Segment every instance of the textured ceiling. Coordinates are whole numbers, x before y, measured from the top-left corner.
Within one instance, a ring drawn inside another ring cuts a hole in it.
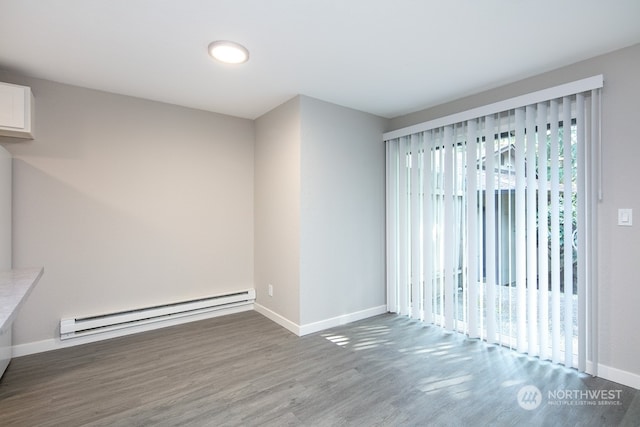
[[[485,90],[640,42],[640,0],[441,0],[59,0],[0,0],[0,69],[49,80],[248,118],[256,118],[299,93],[385,117],[394,117]],[[206,54],[208,42],[221,39],[235,40],[246,46],[252,54],[247,64],[232,66],[216,63]]]

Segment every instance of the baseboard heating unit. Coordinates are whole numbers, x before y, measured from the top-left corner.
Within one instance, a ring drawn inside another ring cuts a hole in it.
[[[62,319],[60,323],[60,336],[62,340],[121,329],[131,328],[158,322],[170,323],[170,321],[210,313],[216,311],[242,308],[242,306],[252,306],[255,300],[255,289],[250,289],[244,291],[192,300],[124,311],[99,315]]]

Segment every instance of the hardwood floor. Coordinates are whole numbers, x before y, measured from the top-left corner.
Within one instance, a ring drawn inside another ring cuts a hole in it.
[[[394,315],[384,315],[299,338],[255,312],[246,312],[110,340],[13,359],[0,384],[0,426],[410,426],[502,426],[551,425],[600,426],[640,426],[640,391],[611,382],[594,378],[454,334]],[[549,398],[549,393],[558,390],[610,390],[615,399],[595,400]],[[542,403],[537,409],[525,410],[518,405],[517,393],[525,385],[535,385],[542,393]]]

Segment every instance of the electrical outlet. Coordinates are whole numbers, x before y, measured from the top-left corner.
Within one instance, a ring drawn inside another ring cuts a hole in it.
[[[271,298],[273,295],[273,288],[272,284],[268,284],[268,294]]]

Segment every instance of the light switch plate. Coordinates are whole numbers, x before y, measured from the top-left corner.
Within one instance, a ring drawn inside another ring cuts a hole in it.
[[[618,209],[618,225],[621,226],[632,226],[632,209]]]

